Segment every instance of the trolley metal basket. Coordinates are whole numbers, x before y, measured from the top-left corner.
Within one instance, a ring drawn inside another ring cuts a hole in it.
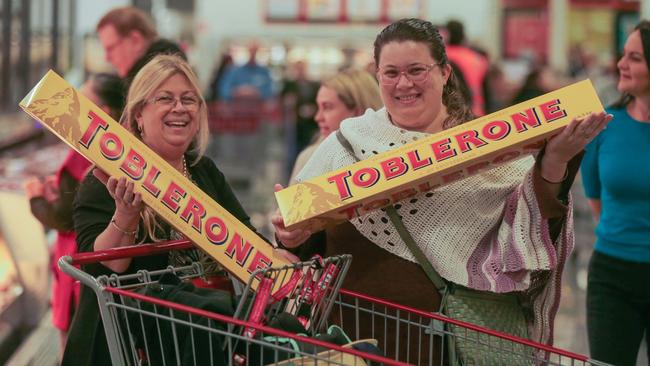
[[[465,329],[464,339],[490,350],[493,354],[504,355],[504,362],[475,360],[474,365],[511,364],[515,354],[518,365],[607,365],[581,355],[490,330],[443,316],[410,308],[339,288],[350,263],[349,256],[329,258],[322,261],[298,263],[294,267],[272,268],[255,272],[252,276],[260,276],[272,282],[286,279],[282,277],[291,272],[297,279],[290,279],[291,286],[274,292],[262,289],[262,285],[255,291],[248,285],[241,294],[233,316],[229,316],[148,295],[139,290],[145,288],[154,289],[164,287],[164,276],[173,275],[183,281],[203,275],[200,263],[182,267],[169,267],[154,271],[140,271],[136,274],[94,278],[75,266],[115,259],[149,255],[191,248],[192,244],[185,241],[127,247],[63,257],[58,261],[62,270],[96,292],[113,365],[382,365],[446,365],[449,361],[444,349],[449,337],[460,337],[448,331],[449,325]],[[301,334],[270,327],[269,321],[280,314],[302,315],[307,333]],[[307,291],[321,287],[316,297],[308,297]],[[313,337],[318,333],[330,335],[323,338]],[[335,344],[322,339],[337,339]]]

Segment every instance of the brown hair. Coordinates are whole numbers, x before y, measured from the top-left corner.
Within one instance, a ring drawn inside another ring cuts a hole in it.
[[[449,64],[444,44],[441,36],[437,28],[430,22],[414,18],[402,19],[391,24],[384,28],[378,35],[374,43],[374,60],[376,65],[379,65],[380,54],[383,46],[391,42],[397,42],[412,41],[422,43],[428,47],[431,55],[441,66]],[[446,107],[449,117],[444,121],[443,128],[447,129],[473,119],[470,105],[466,103],[459,85],[456,75],[452,71],[443,89],[442,102]]]
[[[642,20],[635,26],[634,31],[639,31],[642,43],[643,53],[648,70],[650,71],[650,21],[646,20]],[[628,105],[635,97],[628,93],[624,93],[618,100],[613,103],[610,107],[616,109],[620,109]]]
[[[148,15],[142,11],[132,6],[126,6],[113,9],[104,15],[97,24],[96,30],[98,31],[108,25],[112,25],[120,36],[124,37],[128,35],[133,31],[139,32],[143,37],[145,39],[150,41],[155,39],[158,35],[153,23]]]

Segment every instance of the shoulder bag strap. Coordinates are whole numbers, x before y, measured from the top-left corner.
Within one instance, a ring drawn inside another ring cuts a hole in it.
[[[441,292],[446,288],[447,284],[445,280],[440,276],[428,260],[422,251],[417,245],[407,229],[398,215],[393,205],[391,205],[385,208],[390,219],[397,230],[400,236],[416,259],[436,288]],[[357,160],[352,147],[348,140],[343,135],[340,130],[335,130],[336,137],[340,144]]]
[[[413,238],[399,217],[396,210],[393,205],[386,207],[386,212],[401,238],[407,246],[429,278],[438,290],[442,292],[442,291],[447,285],[446,281],[439,275],[420,248],[415,242]]]
[[[353,157],[357,162],[358,160],[354,153],[354,151],[350,143],[342,133],[339,128],[335,131],[336,137],[339,142]]]

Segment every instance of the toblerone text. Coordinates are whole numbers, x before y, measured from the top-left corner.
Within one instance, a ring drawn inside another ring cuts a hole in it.
[[[364,214],[418,194],[455,181],[489,168],[537,151],[544,146],[545,140],[558,133],[574,118],[582,118],[592,112],[602,112],[603,108],[589,80],[585,80],[541,96],[402,146],[348,166],[288,187],[276,193],[276,198],[287,229],[304,228],[314,231]]]
[[[247,282],[255,270],[273,265],[278,266],[289,264],[284,259],[274,255],[271,245],[266,242],[227,211],[117,122],[77,91],[53,71],[49,71],[20,103],[22,108],[64,141],[110,175],[116,177],[126,177],[135,183],[135,191],[142,193],[143,201],[168,222],[240,280]],[[282,285],[281,280],[275,286]],[[254,281],[255,288],[259,281]]]

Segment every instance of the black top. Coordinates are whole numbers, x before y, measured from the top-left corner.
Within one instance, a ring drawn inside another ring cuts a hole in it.
[[[125,85],[125,89],[128,93],[128,90],[132,81],[138,72],[154,57],[160,54],[176,54],[180,56],[185,60],[188,60],[185,54],[177,44],[171,41],[163,39],[158,39],[152,43],[141,58],[137,60],[128,72],[126,77],[124,79]]]
[[[96,296],[88,287],[82,286],[78,308],[71,325],[62,365],[111,365],[103,326],[100,315]],[[73,216],[79,252],[92,252],[95,239],[109,224],[115,210],[115,204],[104,184],[90,173],[84,180],[79,188],[74,204]],[[189,171],[196,185],[239,220],[254,231],[249,218],[232,191],[223,174],[210,159],[203,157],[196,165],[189,167]],[[120,274],[134,273],[141,269],[162,269],[167,266],[169,257],[167,253],[159,255],[134,258],[126,271]],[[98,263],[82,266],[83,270],[94,277],[114,272]],[[170,228],[165,222],[164,230],[169,238]],[[151,242],[150,237],[145,237],[145,243]],[[135,240],[140,243],[141,235]],[[190,156],[187,161],[193,161]],[[140,233],[144,232],[141,227]]]

